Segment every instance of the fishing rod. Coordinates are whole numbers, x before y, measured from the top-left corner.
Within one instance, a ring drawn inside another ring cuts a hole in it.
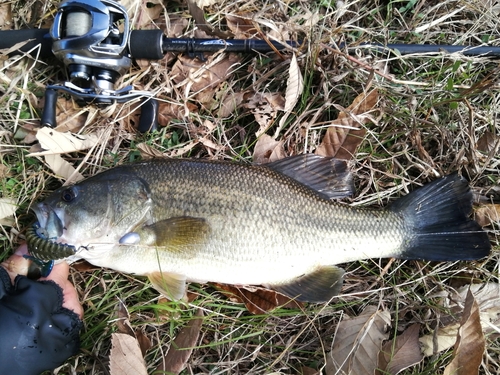
[[[160,60],[169,52],[184,53],[193,58],[197,57],[203,60],[203,53],[213,53],[219,51],[248,53],[255,52],[265,53],[301,47],[301,42],[293,41],[283,42],[253,39],[221,39],[169,38],[160,30],[130,30],[130,22],[126,9],[114,0],[70,0],[59,5],[52,27],[48,29],[33,29],[0,31],[0,49],[7,49],[24,42],[19,51],[41,59],[55,57],[63,62],[69,74],[69,81],[60,84],[48,85],[45,92],[45,102],[41,118],[41,126],[56,127],[56,105],[59,91],[70,94],[80,106],[93,104],[103,108],[116,102],[121,103],[140,98],[143,102],[138,128],[140,132],[157,130],[158,104],[151,92],[135,90],[132,85],[116,89],[115,84],[118,78],[130,68],[133,59]],[[406,44],[389,44],[385,45],[365,43],[352,47],[342,44],[338,48],[346,48],[349,53],[356,48],[367,48],[379,51],[396,51],[402,55],[421,53],[460,53],[467,56],[482,56],[494,58],[500,58],[500,47],[488,46],[432,45]]]

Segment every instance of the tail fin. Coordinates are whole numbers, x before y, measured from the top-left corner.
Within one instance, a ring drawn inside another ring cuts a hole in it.
[[[484,257],[489,254],[491,247],[487,234],[481,228],[479,224],[469,218],[472,208],[472,195],[467,181],[456,173],[435,181],[417,190],[394,202],[388,209],[403,216],[408,226],[409,234],[403,252],[400,257],[404,259],[421,259],[441,261],[464,260],[472,260]]]

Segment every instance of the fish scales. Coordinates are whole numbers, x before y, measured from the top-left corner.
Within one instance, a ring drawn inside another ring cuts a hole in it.
[[[362,259],[386,257],[438,260],[477,259],[487,255],[491,246],[486,233],[469,217],[472,198],[467,182],[456,174],[435,181],[398,200],[386,210],[355,208],[328,198],[347,195],[345,163],[313,155],[304,155],[285,159],[266,166],[190,159],[160,159],[115,167],[73,186],[60,189],[34,208],[41,227],[48,232],[57,232],[57,242],[72,245],[79,251],[68,260],[83,258],[95,265],[140,275],[148,275],[156,288],[169,297],[180,298],[185,292],[185,281],[191,281],[265,285],[301,300],[319,302],[327,300],[340,291],[343,272],[336,264]]]
[[[352,209],[348,206],[321,198],[309,188],[266,167],[189,161],[168,160],[121,167],[130,169],[139,177],[149,182],[153,204],[153,221],[179,216],[202,217],[208,221],[211,233],[203,250],[194,254],[173,254],[169,252],[160,252],[158,256],[162,262],[173,264],[175,257],[183,257],[174,268],[184,273],[191,271],[201,280],[212,280],[225,272],[224,282],[249,284],[258,283],[262,273],[274,270],[277,262],[283,270],[279,273],[270,273],[267,283],[283,282],[301,273],[306,273],[322,264],[332,264],[365,258],[395,255],[402,244],[404,227],[401,218],[391,212]],[[137,270],[137,261],[127,260]],[[218,266],[211,271],[210,263]],[[126,268],[125,272],[134,272]]]

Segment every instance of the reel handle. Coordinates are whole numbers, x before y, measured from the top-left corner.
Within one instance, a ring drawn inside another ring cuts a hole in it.
[[[41,118],[41,125],[50,127],[55,129],[56,125],[56,110],[58,94],[57,90],[50,88],[46,88],[44,98],[45,99],[44,106]]]

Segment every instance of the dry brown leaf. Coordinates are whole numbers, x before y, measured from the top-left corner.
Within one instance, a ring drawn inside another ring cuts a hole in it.
[[[459,299],[465,300],[469,290],[473,293],[476,300],[479,305],[480,315],[483,333],[487,335],[493,334],[498,335],[498,326],[500,326],[500,284],[492,282],[491,283],[481,284],[474,284],[469,287],[463,287],[458,290],[459,294]],[[453,300],[457,300],[457,296],[453,296]]]
[[[270,136],[266,134],[262,134],[258,139],[256,143],[254,148],[253,159],[254,163],[260,163],[258,164],[266,163],[278,160],[283,158],[286,156],[283,148],[284,142],[275,140]]]
[[[167,17],[167,23],[165,32],[167,37],[174,38],[179,38],[183,33],[187,26],[188,26],[189,22],[185,17],[181,17],[175,14],[166,14],[165,17]]]
[[[500,137],[493,133],[489,131],[486,131],[479,139],[477,142],[477,149],[485,153],[488,153],[495,149],[497,145],[500,140]]]
[[[143,357],[145,357],[147,351],[152,348],[152,343],[148,336],[141,330],[140,329],[136,329],[134,333],[137,340],[139,344]]]
[[[196,0],[187,0],[187,1],[189,12],[193,18],[198,28],[210,35],[212,33],[212,29],[206,24],[205,17],[203,9],[198,5]]]
[[[17,209],[17,204],[16,200],[12,198],[3,197],[1,198],[0,199],[0,224],[3,225],[12,225],[13,223],[12,217]]]
[[[222,102],[219,107],[218,114],[218,118],[227,118],[235,114],[235,112],[240,105],[243,101],[244,97],[244,92],[231,92],[226,95],[222,100]]]
[[[147,369],[138,342],[135,337],[122,333],[113,333],[111,339],[112,347],[110,355],[110,375],[147,375]]]
[[[129,319],[130,318],[129,313],[123,301],[119,300],[117,306],[117,318],[116,322],[117,324],[118,332],[121,333],[127,334],[134,337],[135,339],[135,335],[134,330],[131,325]]]
[[[422,143],[422,139],[421,132],[419,129],[414,129],[410,134],[409,140],[410,140],[414,148],[418,149],[419,158],[427,163],[432,167],[434,168],[435,164],[432,158],[424,147]]]
[[[462,311],[469,290],[472,292],[479,306],[481,324],[483,333],[493,339],[499,335],[498,330],[500,323],[500,284],[492,282],[484,284],[474,284],[460,288],[456,293],[451,293],[446,298],[441,298],[441,304],[447,309],[451,311]],[[444,327],[438,329],[438,331],[424,336],[419,339],[422,345],[422,349],[425,356],[430,356],[450,348],[455,344],[460,324],[458,323],[453,323]],[[437,345],[435,348],[434,343]]]
[[[256,37],[259,33],[254,24],[251,20],[251,14],[247,17],[243,17],[239,15],[229,14],[225,15],[227,26],[233,33],[235,39],[251,39]]]
[[[221,284],[215,284],[215,286],[219,289],[229,298],[239,303],[243,303],[249,312],[256,314],[262,314],[275,309],[278,307],[287,308],[299,308],[303,307],[303,304],[275,291],[261,287],[255,286],[238,287],[233,285]]]
[[[377,367],[379,353],[382,347],[382,343],[387,337],[387,327],[390,326],[390,315],[388,311],[381,311],[373,306],[368,306],[360,316],[352,318],[347,318],[340,322],[334,340],[332,349],[328,356],[325,372],[326,375],[342,374],[363,375],[373,375]]]
[[[206,23],[203,9],[200,8],[204,6],[204,1],[208,0],[187,0],[188,8],[191,15],[195,21],[197,27],[209,35],[214,35],[220,38],[225,39],[233,36],[230,32],[224,32],[218,28],[214,28]]]
[[[474,210],[474,218],[482,227],[487,226],[494,222],[500,222],[500,204],[487,204],[489,205],[484,205]]]
[[[59,154],[72,152],[87,149],[92,147],[98,142],[99,136],[94,134],[86,136],[77,135],[69,132],[62,133],[48,127],[44,127],[37,130],[36,137],[39,142],[39,147],[32,147],[32,152],[27,156],[45,156],[45,160],[47,164],[53,171],[57,175],[71,183],[81,181],[83,177],[73,166],[62,158]]]
[[[258,137],[266,131],[273,123],[279,111],[283,111],[285,104],[285,100],[280,93],[267,93],[269,92],[262,93],[258,92],[249,98],[247,103],[245,103],[244,107],[250,109],[254,115],[257,122],[260,126],[260,128],[256,135]]]
[[[304,87],[303,78],[298,64],[297,59],[295,54],[293,54],[288,72],[287,89],[286,87],[285,100],[284,111],[288,112],[292,111],[301,95]]]
[[[302,94],[304,86],[303,79],[295,54],[293,54],[290,64],[288,72],[287,86],[285,96],[284,114],[280,120],[274,136],[276,139],[285,125],[288,118],[297,103],[299,99]]]
[[[84,176],[75,169],[70,163],[65,160],[58,154],[53,154],[49,155],[45,155],[44,158],[46,163],[54,173],[57,176],[67,181],[76,182],[83,180]]]
[[[137,144],[137,148],[140,152],[141,158],[145,160],[155,158],[159,158],[167,156],[165,155],[152,146],[144,142],[141,143]]]
[[[184,88],[186,98],[192,92],[195,96],[196,100],[204,104],[209,103],[213,101],[215,92],[218,85],[225,80],[228,75],[240,64],[241,57],[234,54],[229,54],[225,56],[217,55],[210,56],[207,61],[201,61],[197,59],[193,59],[187,56],[180,55],[172,68],[171,75],[173,81],[180,87]]]
[[[62,133],[48,127],[43,127],[38,130],[36,137],[44,151],[28,154],[27,157],[67,153],[88,149],[92,147],[97,143],[99,136],[94,134],[84,136],[82,135],[78,135],[68,132]]]
[[[403,370],[420,362],[423,358],[423,354],[421,353],[419,341],[419,334],[420,324],[414,324],[409,327],[400,335],[394,339],[384,343],[383,347],[379,355],[379,361],[377,374],[391,375],[395,375]]]
[[[177,103],[160,101],[159,105],[158,116],[158,124],[163,127],[168,126],[172,120],[177,119],[181,119],[185,117],[186,113],[185,114],[186,106],[189,112],[195,112],[198,108],[194,103],[188,102],[183,105]]]
[[[444,375],[475,375],[479,373],[479,367],[481,364],[485,347],[485,343],[480,320],[479,306],[471,291],[469,290],[466,299],[460,327],[458,332],[457,339],[454,350],[454,357],[451,363],[445,368]]]
[[[328,129],[320,145],[317,149],[315,153],[319,155],[339,158],[344,159],[351,159],[355,153],[365,134],[365,129],[361,126],[368,123],[372,120],[369,112],[373,112],[378,102],[378,91],[375,89],[367,93],[363,93],[359,95],[348,108],[340,112],[338,118],[334,121]]]
[[[9,2],[5,1],[7,2],[2,2],[2,4],[0,4],[0,30],[8,30],[11,28],[12,18],[12,2]]]
[[[432,332],[431,334],[425,335],[419,338],[419,342],[421,343],[422,353],[427,357],[448,349],[454,345],[456,341],[456,337],[459,327],[458,323],[454,323],[441,328],[439,328],[437,332]]]
[[[195,316],[179,333],[171,345],[166,356],[156,371],[163,371],[166,373],[179,374],[186,366],[186,364],[190,357],[194,346],[197,344],[200,331],[203,320],[203,311],[199,308],[196,312]]]
[[[127,10],[128,14],[135,29],[146,29],[155,27],[155,21],[158,20],[163,10],[162,1],[160,0],[126,0],[124,1],[122,0],[121,3]]]

